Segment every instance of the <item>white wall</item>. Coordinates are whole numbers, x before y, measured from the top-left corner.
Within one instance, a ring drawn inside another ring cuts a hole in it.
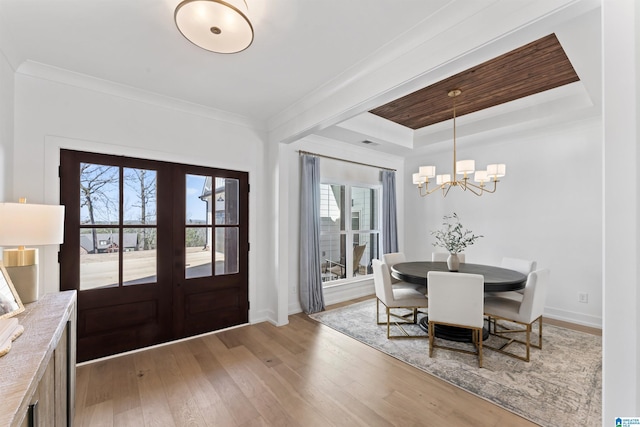
[[[640,161],[638,120],[640,93],[638,82],[640,78],[640,8],[635,0],[603,0],[603,85],[604,91],[603,114],[604,136],[603,164],[605,181],[604,190],[604,251],[603,255],[604,299],[603,368],[603,425],[612,425],[615,417],[640,417],[640,317],[637,310],[640,305],[640,276],[638,259],[640,236],[640,214],[638,194],[638,165]]]
[[[250,256],[249,296],[251,301],[250,321],[272,320],[276,307],[262,296],[260,288],[264,286],[263,280],[273,268],[273,251],[267,247],[272,241],[262,223],[263,206],[272,188],[265,179],[263,138],[259,131],[240,125],[217,119],[214,112],[186,107],[181,103],[116,86],[110,87],[103,82],[96,82],[94,90],[91,79],[82,78],[75,85],[72,76],[64,83],[18,73],[15,77],[15,134],[13,187],[8,197],[24,196],[33,203],[59,203],[59,182],[57,175],[60,148],[65,148],[215,167],[249,172],[250,192],[249,235],[252,249]],[[45,292],[54,292],[59,289],[55,247],[46,247],[40,254],[41,285]]]
[[[503,256],[537,260],[539,268],[550,268],[552,280],[546,302],[545,312],[548,316],[601,328],[602,318],[602,269],[601,264],[602,242],[601,122],[597,120],[539,129],[536,134],[503,136],[498,140],[486,140],[480,135],[458,141],[457,160],[475,159],[477,169],[482,169],[491,163],[507,163],[507,175],[499,182],[497,192],[478,197],[453,187],[445,199],[437,192],[423,198],[419,197],[414,185],[406,185],[405,220],[407,230],[405,251],[411,259],[429,259],[432,251],[445,249],[432,247],[434,240],[431,231],[441,227],[443,216],[456,212],[465,228],[484,236],[466,250],[466,262],[499,265]],[[436,165],[438,173],[452,173],[452,147],[450,141],[441,152],[408,158],[404,180],[411,183],[411,174],[421,165]],[[577,302],[578,292],[587,292],[590,296],[587,304]]]
[[[280,233],[280,243],[282,250],[279,261],[281,270],[280,281],[282,288],[287,290],[289,303],[288,310],[289,314],[300,312],[298,270],[299,238],[299,197],[300,169],[299,150],[306,151],[318,154],[397,170],[397,177],[404,175],[403,158],[392,156],[353,146],[349,146],[337,141],[316,136],[309,136],[295,143],[289,144],[280,144],[281,160],[281,167],[287,168],[280,178],[279,191],[287,201],[281,204],[282,209],[287,211],[281,217],[280,222],[282,230],[288,230],[288,234]],[[333,178],[369,182],[379,176],[379,171],[343,162],[337,162],[321,158],[321,168],[324,174],[331,174]],[[324,293],[326,305],[365,295],[372,295],[374,292],[372,279],[368,278],[326,288]],[[404,202],[404,184],[397,178],[397,203],[400,212]],[[404,225],[399,218],[398,230],[399,236],[404,236]],[[341,163],[340,167],[336,167],[337,163]]]
[[[14,127],[13,121],[14,113],[14,72],[6,60],[5,56],[0,51],[0,201],[13,201],[8,199],[9,190],[12,180],[13,137]]]

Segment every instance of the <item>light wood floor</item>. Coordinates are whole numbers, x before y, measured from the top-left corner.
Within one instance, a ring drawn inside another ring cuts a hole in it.
[[[246,326],[136,353],[80,366],[77,370],[76,426],[83,426],[348,426],[536,426],[530,422],[318,323],[303,314],[290,316],[290,324],[278,328],[268,323]]]

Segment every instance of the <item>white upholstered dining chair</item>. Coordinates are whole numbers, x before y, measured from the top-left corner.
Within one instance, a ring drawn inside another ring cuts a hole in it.
[[[399,263],[406,262],[406,258],[403,252],[395,252],[391,253],[383,254],[382,261],[388,266],[389,272],[394,265]],[[406,288],[414,289],[421,292],[422,294],[426,294],[426,285],[415,284],[409,283],[395,278],[391,275],[390,279],[395,289]]]
[[[387,266],[390,270],[395,264],[399,263],[406,262],[406,258],[404,253],[400,252],[391,253],[383,254],[382,260]],[[402,281],[398,279],[391,277],[391,282],[394,284]]]
[[[527,281],[524,291],[523,297],[521,301],[498,296],[485,298],[484,305],[484,311],[489,320],[489,330],[490,334],[501,336],[507,341],[499,348],[486,347],[528,362],[530,358],[530,347],[542,348],[542,322],[546,293],[550,279],[550,272],[547,268],[528,273]],[[524,344],[526,355],[522,356],[504,349],[514,343]],[[538,322],[538,340],[537,344],[531,342],[532,326]],[[498,323],[499,319],[508,321],[520,326],[507,328]],[[525,340],[516,339],[515,336],[525,334]]]
[[[503,257],[501,263],[500,267],[522,273],[526,276],[531,272],[537,270],[537,262],[529,260],[521,259],[517,258]],[[513,299],[517,301],[521,301],[524,293],[524,288],[522,289],[513,291],[486,293],[485,297],[494,297],[494,296]]]
[[[520,272],[521,273],[527,275],[531,272],[537,270],[537,262],[529,260],[507,257],[503,257],[501,263],[501,267],[504,268]]]
[[[430,271],[427,275],[427,285],[429,300],[428,332],[429,338],[429,357],[432,357],[434,348],[439,348],[477,355],[479,367],[482,367],[482,357],[484,314],[483,316],[484,280],[483,275],[446,272]],[[438,343],[439,339],[435,335],[435,325],[452,326],[471,330],[472,340],[475,351],[445,346]]]
[[[376,321],[378,325],[386,324],[387,328],[387,339],[400,338],[427,338],[423,335],[411,335],[400,325],[405,324],[413,324],[417,323],[418,308],[428,308],[428,300],[424,294],[412,288],[395,288],[391,282],[391,278],[387,265],[378,259],[372,260],[376,298]],[[386,321],[381,323],[380,319],[380,302],[386,307]],[[391,335],[391,322],[401,330],[402,335]],[[408,318],[402,314],[397,313],[399,309],[409,310],[412,316]],[[396,319],[394,322],[392,318]]]

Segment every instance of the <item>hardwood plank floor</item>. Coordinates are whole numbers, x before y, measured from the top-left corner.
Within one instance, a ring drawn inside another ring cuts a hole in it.
[[[310,319],[304,314],[291,315],[289,325],[277,328],[267,322],[243,327],[80,366],[77,370],[76,426],[84,426],[398,426],[535,426],[535,424],[335,331]]]

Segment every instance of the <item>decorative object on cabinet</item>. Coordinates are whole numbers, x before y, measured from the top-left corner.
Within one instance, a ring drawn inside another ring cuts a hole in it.
[[[3,319],[11,317],[23,311],[24,311],[24,306],[15,288],[9,275],[1,260],[0,262],[0,319]]]
[[[14,318],[10,319],[0,319],[0,357],[4,356],[9,352],[11,348],[12,342],[16,339],[23,333],[24,329],[18,322],[18,320]]]
[[[6,270],[0,260],[0,357],[4,356],[10,351],[13,341],[21,335],[24,329],[18,322],[17,318],[9,318],[24,311],[24,307],[18,295]]]
[[[21,198],[19,203],[0,203],[0,246],[19,246],[15,249],[5,249],[3,253],[4,264],[23,303],[29,303],[37,300],[39,296],[38,275],[38,250],[34,248],[25,248],[26,245],[38,246],[59,244],[63,242],[64,212],[64,206],[53,205],[27,204],[25,198]]]

